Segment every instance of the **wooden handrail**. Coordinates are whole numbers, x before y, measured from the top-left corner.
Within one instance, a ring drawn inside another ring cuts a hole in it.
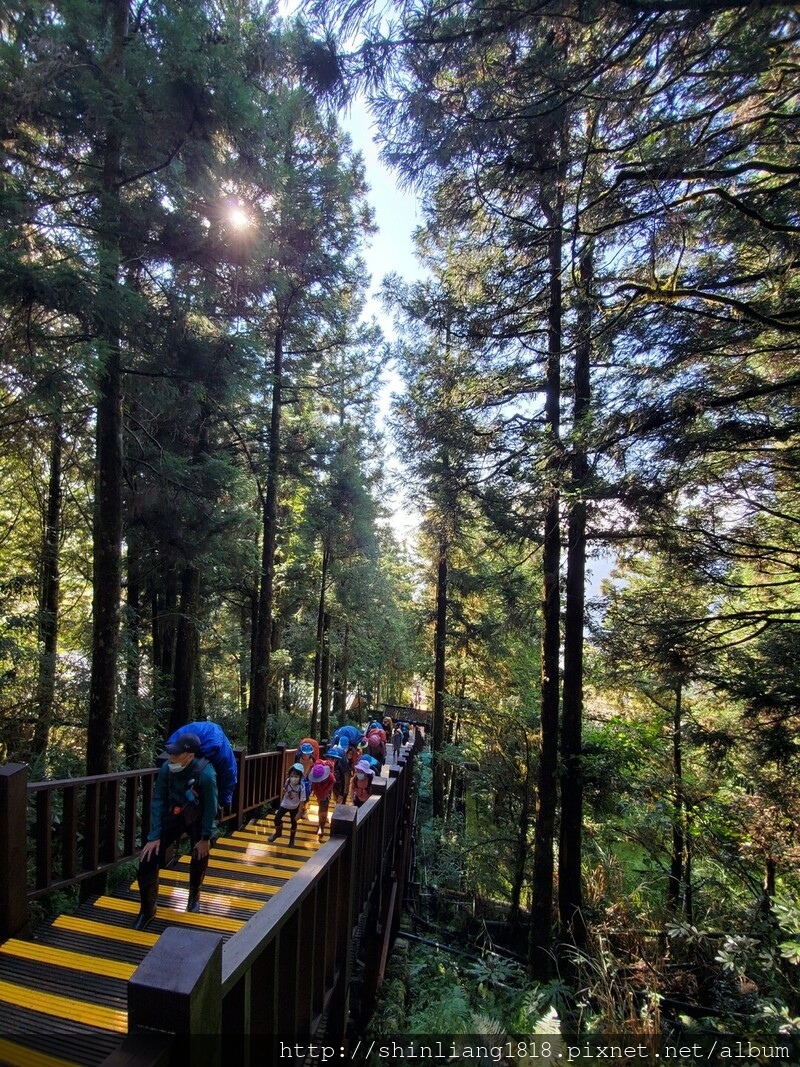
[[[200,1017],[212,1024],[207,1033],[316,1035],[324,1017],[327,1035],[345,1031],[350,1011],[350,988],[354,964],[353,935],[367,917],[386,929],[403,894],[391,887],[403,867],[413,826],[413,755],[423,743],[420,731],[413,746],[406,746],[399,766],[375,784],[373,796],[359,809],[339,804],[331,820],[331,839],[222,947],[205,932],[188,929],[162,936],[132,978],[129,997],[129,1035],[103,1067],[149,1067],[164,1053],[163,1034],[153,1033],[167,1025],[174,1034],[191,1033]],[[22,869],[24,879],[11,878],[12,890],[0,885],[0,939],[19,932],[27,919],[28,894],[24,885],[27,794],[51,813],[58,787],[65,819],[72,827],[80,821],[79,790],[100,793],[103,787],[119,800],[124,832],[139,823],[139,796],[133,805],[122,782],[139,787],[143,811],[158,769],[26,785],[26,767],[10,765],[0,768],[0,866],[9,872]],[[243,770],[233,807],[238,817],[276,796],[295,750],[282,748],[274,752],[240,757]],[[359,954],[367,974],[378,975],[388,939],[367,932]],[[175,952],[191,964],[192,973],[177,983],[174,979]],[[43,843],[36,854],[46,868],[53,864]],[[112,866],[126,858],[115,854],[107,862]],[[69,853],[68,865],[77,863],[77,854]]]
[[[28,782],[26,765],[10,764],[0,768],[0,826],[9,827],[0,837],[0,868],[9,874],[0,881],[0,942],[23,931],[28,924],[27,904],[52,892],[92,882],[126,862],[136,859],[149,829],[153,790],[160,766],[89,776]],[[232,804],[219,814],[218,823],[238,828],[257,809],[278,798],[287,767],[294,758],[295,749],[282,744],[270,752],[251,754],[235,748],[240,777]]]
[[[376,915],[388,929],[394,926],[391,910],[402,896],[394,884],[398,869],[402,870],[409,836],[413,794],[412,751],[409,747],[400,766],[393,770],[389,780],[383,779],[361,809],[339,804],[332,813],[331,837],[253,917],[223,945],[220,979],[201,968],[192,972],[192,982],[211,1005],[210,1018],[220,1018],[220,1031],[205,1029],[207,1038],[214,1034],[249,1036],[267,1035],[314,1037],[324,1018],[326,1041],[344,1040],[350,1012],[350,989],[354,963],[352,947],[355,932],[367,915]],[[169,999],[177,994],[171,987],[168,947],[161,938],[131,981],[137,981],[136,999],[129,999],[129,1027],[138,1035],[173,1018],[172,1033],[188,1032],[181,1020],[197,1015],[183,1000],[174,1014],[169,1009]],[[377,977],[384,963],[390,938],[368,929],[358,952],[366,972]],[[180,942],[181,957],[195,962],[203,958],[204,943],[194,950],[196,931],[182,930],[171,935]],[[149,1066],[133,1055],[129,1037],[102,1067]],[[219,1006],[214,1002],[215,981]]]

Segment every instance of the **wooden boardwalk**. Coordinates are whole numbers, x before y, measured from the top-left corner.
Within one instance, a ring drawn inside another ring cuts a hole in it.
[[[310,802],[306,818],[299,821],[295,846],[288,845],[287,819],[282,837],[272,845],[267,839],[274,829],[271,815],[216,841],[202,889],[200,914],[187,914],[189,856],[183,856],[161,872],[157,915],[145,931],[135,931],[130,927],[139,909],[137,883],[81,905],[74,914],[63,915],[36,931],[34,941],[12,939],[0,945],[0,1065],[19,1067],[96,1067],[120,1044],[128,1029],[127,981],[167,926],[181,926],[210,931],[228,939],[271,899],[318,848],[316,805]]]

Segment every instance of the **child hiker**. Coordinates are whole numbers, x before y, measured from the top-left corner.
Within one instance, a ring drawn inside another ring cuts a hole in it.
[[[361,760],[355,765],[352,787],[352,801],[354,806],[359,807],[367,800],[370,795],[374,772],[371,766],[365,760]]]
[[[334,776],[330,765],[326,762],[319,760],[314,764],[309,775],[309,780],[311,784],[311,792],[317,801],[319,812],[317,836],[321,841],[328,821],[329,806],[334,786]]]
[[[275,842],[282,834],[282,824],[284,816],[288,813],[291,820],[289,843],[290,847],[294,845],[299,811],[304,798],[303,776],[304,772],[303,764],[297,762],[290,767],[288,776],[283,786],[283,791],[279,808],[275,816],[275,832],[267,839],[271,843]]]

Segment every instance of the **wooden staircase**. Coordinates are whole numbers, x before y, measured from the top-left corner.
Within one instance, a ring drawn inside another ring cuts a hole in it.
[[[74,914],[63,915],[36,931],[34,941],[12,939],[0,945],[0,1064],[15,1067],[96,1067],[119,1045],[127,1031],[127,981],[167,926],[190,926],[229,937],[277,893],[318,848],[316,805],[311,801],[305,819],[299,821],[295,846],[288,845],[288,819],[282,837],[272,845],[266,840],[273,831],[273,817],[256,821],[214,843],[201,895],[201,913],[187,914],[189,856],[183,856],[161,872],[157,915],[144,932],[130,929],[140,905],[136,883],[81,905]]]

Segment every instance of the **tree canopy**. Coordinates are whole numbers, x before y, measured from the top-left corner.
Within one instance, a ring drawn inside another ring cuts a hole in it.
[[[579,989],[623,925],[627,952],[658,973],[658,996],[681,993],[645,931],[669,932],[673,951],[755,982],[766,1019],[766,954],[782,968],[780,923],[798,922],[789,897],[798,890],[794,778],[798,705],[798,416],[800,292],[798,13],[787,4],[638,0],[610,3],[309,0],[295,19],[280,19],[271,5],[75,3],[10,5],[0,24],[3,129],[0,192],[0,486],[0,727],[7,757],[32,761],[42,774],[82,764],[90,773],[150,759],[168,731],[195,716],[213,716],[250,749],[331,730],[357,709],[426,698],[431,720],[435,892],[470,893],[524,943],[528,979]],[[363,162],[340,127],[336,109],[360,99],[370,106],[384,159],[423,204],[416,242],[423,280],[387,275],[381,289],[395,339],[366,317],[365,246],[375,235]],[[393,448],[422,519],[413,546],[394,538],[386,451]],[[756,939],[763,954],[729,946],[710,956],[702,924]],[[402,383],[386,421],[383,371],[391,362]],[[620,1022],[628,1001],[609,992],[607,1025]],[[779,1002],[794,1013],[796,996],[787,966]]]

